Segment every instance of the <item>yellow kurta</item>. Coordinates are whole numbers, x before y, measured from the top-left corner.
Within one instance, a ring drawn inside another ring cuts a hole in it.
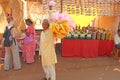
[[[50,66],[56,63],[57,63],[56,52],[55,54],[54,40],[53,34],[51,30],[50,29],[46,29],[48,30],[42,31],[40,41],[40,51],[39,51],[41,56],[42,64],[42,66]]]

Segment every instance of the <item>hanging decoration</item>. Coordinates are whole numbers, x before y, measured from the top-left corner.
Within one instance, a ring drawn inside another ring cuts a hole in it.
[[[71,13],[74,14],[75,14],[75,6],[74,6],[75,4],[75,0],[71,0]]]
[[[48,10],[47,5],[47,1],[45,0],[42,1],[43,7],[43,12],[47,12]]]
[[[67,3],[68,3],[67,6],[67,10],[68,14],[71,14],[71,6],[70,2],[72,1],[68,0]]]
[[[119,16],[120,14],[120,1],[118,0],[53,0],[58,3],[57,4],[56,6],[60,5],[59,6],[60,9],[60,7],[62,8],[62,12],[67,12],[69,14],[78,14],[90,16],[96,16],[94,15],[103,16],[114,16],[112,15],[117,16]],[[62,6],[61,4],[62,2]]]
[[[63,12],[67,12],[66,0],[63,0],[62,4],[62,8],[61,6]]]
[[[79,14],[80,12],[81,15],[94,16],[96,15],[101,16],[114,16],[112,15],[117,16],[119,16],[120,14],[120,1],[118,0],[62,0],[62,5],[63,3],[62,7],[62,11],[65,12],[67,11],[68,14]]]
[[[76,0],[76,14],[80,14],[80,7],[79,0]]]

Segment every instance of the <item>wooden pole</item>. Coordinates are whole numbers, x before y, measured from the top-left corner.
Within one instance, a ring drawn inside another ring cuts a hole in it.
[[[63,11],[62,12],[63,3],[62,5],[63,0],[61,0],[61,14]]]

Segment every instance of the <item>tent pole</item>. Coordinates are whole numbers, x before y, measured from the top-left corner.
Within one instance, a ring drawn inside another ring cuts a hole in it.
[[[61,4],[60,2],[61,6],[61,12],[60,13],[64,12],[62,10],[63,3],[62,5],[63,0],[61,0]]]

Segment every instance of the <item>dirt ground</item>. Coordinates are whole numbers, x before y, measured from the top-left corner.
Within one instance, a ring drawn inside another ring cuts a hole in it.
[[[58,63],[56,64],[56,68],[57,80],[120,80],[120,63],[112,58],[113,57],[106,57],[90,58],[65,58],[61,57],[61,53],[57,54],[58,59]],[[3,61],[0,61],[0,80],[41,80],[45,75],[41,66],[41,62],[38,56],[38,53],[36,53],[35,58],[35,62],[31,64],[27,64],[24,62],[23,61],[21,57],[22,67],[22,69],[17,71],[13,70],[13,69],[9,71],[4,71],[3,68]]]

